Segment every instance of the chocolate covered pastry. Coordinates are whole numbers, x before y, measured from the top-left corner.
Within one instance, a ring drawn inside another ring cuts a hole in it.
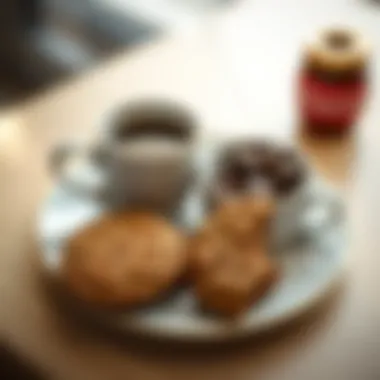
[[[307,172],[305,164],[296,151],[290,148],[282,147],[263,141],[247,141],[230,144],[222,153],[218,164],[216,176],[211,187],[210,200],[213,205],[217,204],[225,199],[235,196],[252,193],[263,184],[269,188],[274,194],[280,197],[285,196],[293,192],[304,182]]]

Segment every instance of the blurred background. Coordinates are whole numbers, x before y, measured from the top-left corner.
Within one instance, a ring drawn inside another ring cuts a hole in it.
[[[230,0],[1,0],[0,5],[0,107],[12,106],[69,77],[80,73],[121,50],[126,51],[168,33],[191,26]],[[0,341],[0,379],[40,379],[45,378],[11,347]]]
[[[125,50],[153,39],[165,33],[192,25],[217,8],[234,0],[1,0],[0,8],[0,106],[11,104],[33,94],[42,89],[52,85],[60,80],[90,67],[103,58],[121,49]]]

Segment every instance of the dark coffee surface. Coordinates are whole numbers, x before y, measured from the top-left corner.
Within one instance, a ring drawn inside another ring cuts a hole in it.
[[[186,111],[173,105],[159,104],[147,104],[131,105],[131,106],[121,110],[114,120],[114,124],[115,128],[114,132],[116,138],[120,140],[149,135],[171,138],[181,140],[187,140],[193,135],[194,123],[192,115]]]

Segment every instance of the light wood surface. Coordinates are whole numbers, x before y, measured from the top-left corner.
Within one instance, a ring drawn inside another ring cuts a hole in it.
[[[102,66],[84,76],[42,95],[37,99],[2,115],[0,121],[0,335],[56,378],[73,380],[122,379],[243,379],[374,380],[380,378],[380,347],[379,262],[380,235],[378,227],[380,180],[378,176],[380,157],[380,112],[379,79],[374,76],[370,104],[353,140],[325,143],[300,140],[300,144],[320,173],[335,183],[346,199],[349,222],[347,270],[342,285],[329,300],[305,319],[276,334],[222,350],[216,348],[183,350],[130,341],[121,346],[106,338],[73,326],[49,302],[38,279],[37,246],[34,237],[35,217],[41,202],[51,186],[47,168],[47,157],[51,148],[65,137],[90,137],[104,113],[117,103],[145,95],[171,96],[191,106],[199,116],[204,132],[215,139],[237,134],[263,134],[294,139],[295,123],[293,100],[293,82],[304,39],[319,27],[334,22],[344,22],[358,27],[369,36],[374,46],[374,68],[378,67],[380,40],[380,9],[363,0],[263,0],[249,1],[245,0],[217,15],[198,29],[139,49],[132,54],[121,54]]]

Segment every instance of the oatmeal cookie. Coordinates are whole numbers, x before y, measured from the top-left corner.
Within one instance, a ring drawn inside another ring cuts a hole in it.
[[[76,296],[82,299],[99,305],[110,306],[134,306],[148,302],[158,297],[170,288],[182,274],[186,261],[186,242],[183,235],[162,218],[153,214],[134,212],[125,212],[105,216],[82,230],[69,241],[65,258],[62,265],[62,274],[64,281]]]

